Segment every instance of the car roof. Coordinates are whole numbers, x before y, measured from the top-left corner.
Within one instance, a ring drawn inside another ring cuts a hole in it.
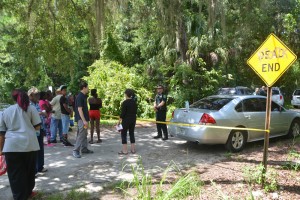
[[[222,98],[230,98],[234,99],[235,98],[239,98],[243,99],[256,97],[257,98],[266,98],[265,96],[257,95],[212,95],[207,97]]]

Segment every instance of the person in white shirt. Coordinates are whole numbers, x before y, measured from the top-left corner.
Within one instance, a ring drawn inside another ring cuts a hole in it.
[[[50,103],[52,106],[52,111],[50,127],[51,137],[50,142],[53,143],[57,143],[56,136],[57,138],[57,128],[58,130],[61,143],[62,141],[63,143],[62,125],[61,114],[61,110],[60,99],[62,96],[61,92],[61,88],[58,88],[56,92],[57,92],[57,94],[52,100]]]
[[[36,153],[39,149],[39,145],[36,134],[40,130],[41,120],[35,107],[29,104],[29,98],[25,91],[19,90],[13,90],[12,96],[16,104],[12,105],[3,111],[0,116],[0,155],[4,154],[6,159],[8,176],[14,200],[27,199],[37,194],[33,190],[35,183],[35,169]]]

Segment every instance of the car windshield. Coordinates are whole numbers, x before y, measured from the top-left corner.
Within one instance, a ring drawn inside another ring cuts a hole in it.
[[[203,99],[202,99],[192,104],[190,107],[191,108],[205,109],[210,110],[219,110],[228,103],[232,100],[234,99],[232,98],[214,97],[208,97]]]
[[[296,90],[294,93],[294,95],[300,95],[300,90]]]

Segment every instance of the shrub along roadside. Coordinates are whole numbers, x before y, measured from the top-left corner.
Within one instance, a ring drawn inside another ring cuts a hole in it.
[[[146,200],[154,199],[158,200],[179,199],[184,199],[188,197],[194,197],[196,198],[200,196],[201,190],[203,183],[199,178],[198,174],[193,172],[185,174],[180,173],[175,163],[169,165],[164,171],[162,176],[158,182],[153,179],[152,175],[146,172],[143,165],[141,158],[139,160],[135,165],[130,165],[131,170],[133,174],[133,178],[131,182],[122,182],[118,188],[116,189],[120,189],[125,195],[130,197],[130,198]],[[168,182],[167,178],[168,174],[173,171],[176,171],[179,178],[173,183]],[[133,188],[136,190],[133,195],[129,190]],[[123,169],[128,166],[125,165]]]

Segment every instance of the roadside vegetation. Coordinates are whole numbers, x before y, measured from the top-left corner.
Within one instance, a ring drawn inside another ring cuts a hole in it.
[[[152,108],[154,93],[154,86],[158,84],[166,85],[169,109],[172,113],[174,107],[183,107],[185,101],[194,102],[205,96],[213,94],[221,87],[247,86],[253,89],[265,85],[251,68],[245,62],[270,33],[275,33],[296,55],[300,51],[299,26],[300,0],[255,0],[211,1],[177,0],[84,0],[60,1],[56,0],[40,1],[1,0],[0,5],[0,38],[0,102],[11,103],[10,92],[15,88],[22,88],[26,90],[33,85],[44,91],[51,85],[54,90],[62,84],[68,85],[68,90],[74,94],[78,93],[78,84],[81,79],[87,80],[91,88],[98,88],[98,96],[103,99],[103,113],[111,115],[119,114],[124,88],[129,87],[136,90],[139,105],[138,116],[144,118],[151,118],[155,116]],[[300,75],[299,60],[275,83],[285,94],[285,102],[288,103],[293,90],[300,87],[298,79]]]

